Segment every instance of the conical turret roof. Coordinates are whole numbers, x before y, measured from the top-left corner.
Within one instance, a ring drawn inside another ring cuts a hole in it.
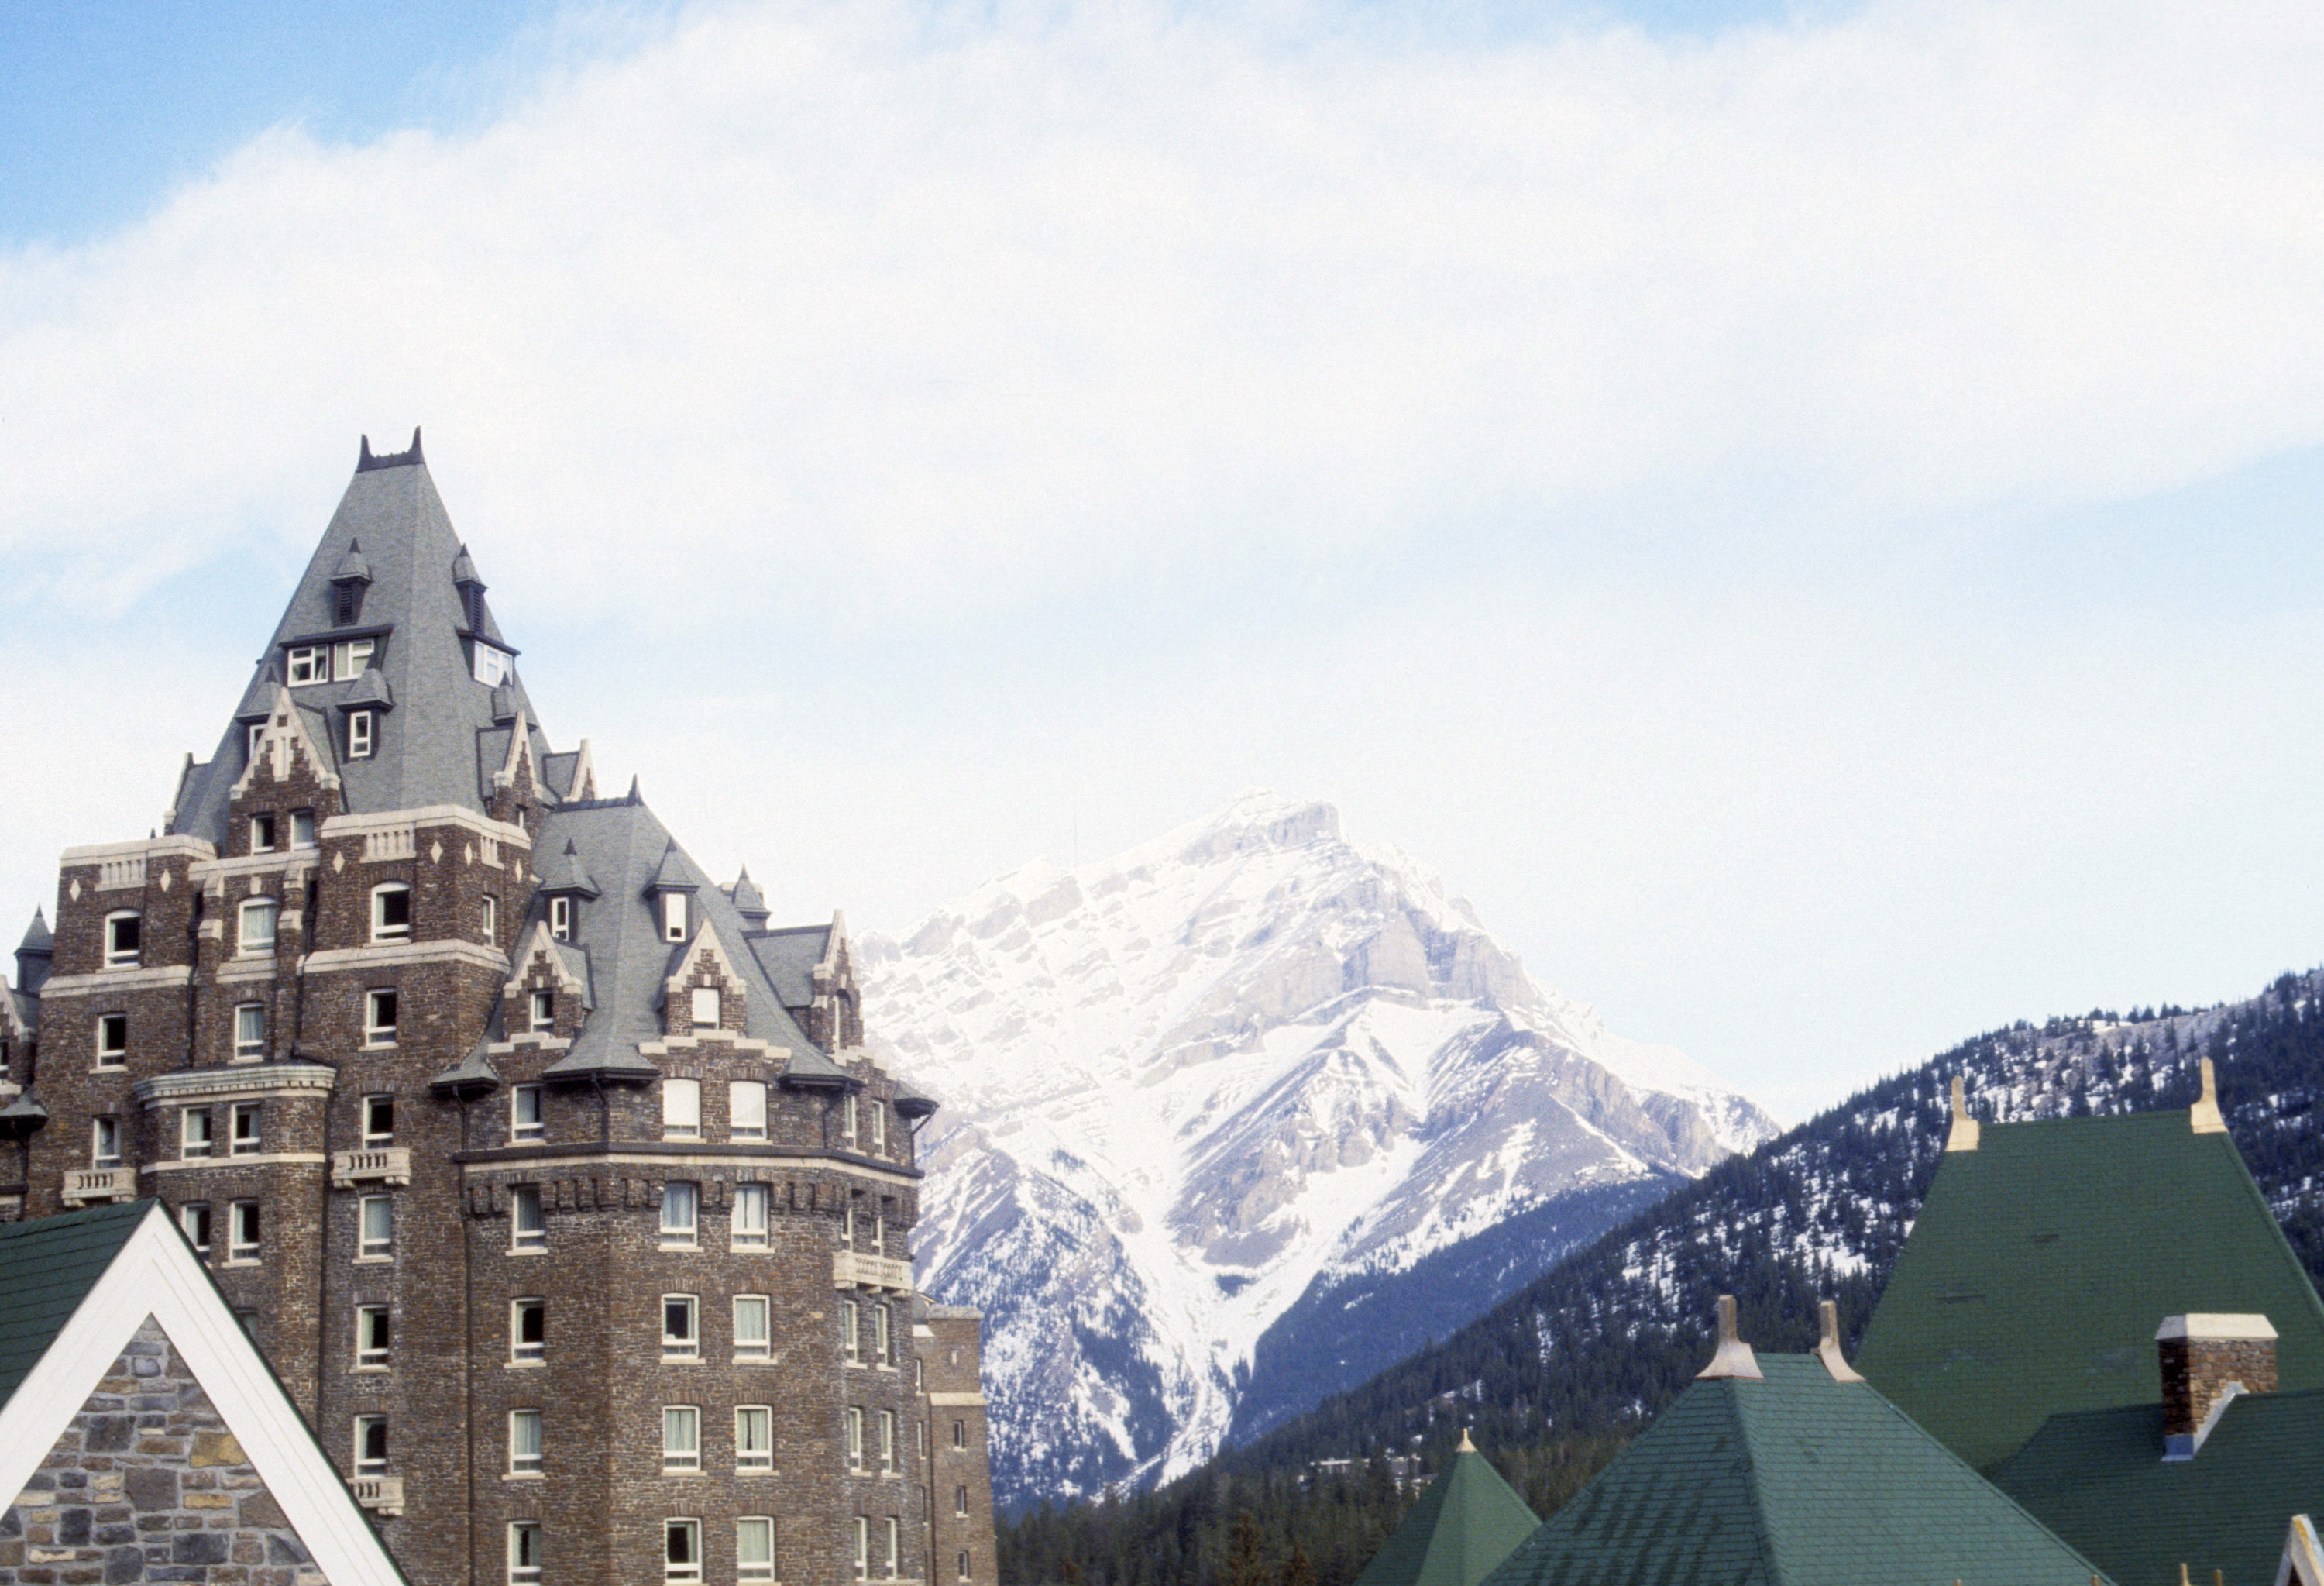
[[[730,897],[737,912],[748,918],[756,916],[761,923],[770,914],[760,890],[752,881],[745,865],[741,871],[730,891]]]
[[[45,919],[43,910],[37,907],[16,951],[20,954],[49,954],[53,951],[53,936]]]
[[[1462,1444],[1446,1470],[1436,1477],[1358,1580],[1357,1586],[1475,1586],[1533,1534],[1540,1524],[1536,1516],[1470,1441],[1464,1430]]]
[[[568,838],[562,852],[546,868],[540,889],[544,894],[563,892],[575,893],[592,899],[601,896],[601,891],[580,858],[574,842]]]

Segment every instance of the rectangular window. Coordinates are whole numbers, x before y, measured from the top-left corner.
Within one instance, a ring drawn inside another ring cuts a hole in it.
[[[106,962],[108,966],[130,966],[137,964],[140,959],[142,941],[142,919],[137,913],[116,913],[106,920]]]
[[[859,1407],[848,1406],[844,1413],[844,1440],[847,1468],[860,1471],[863,1465],[864,1440],[863,1411]]]
[[[568,896],[560,894],[550,898],[549,904],[549,919],[552,938],[561,941],[569,939],[572,934],[572,899]]]
[[[513,1141],[538,1141],[545,1139],[545,1120],[543,1108],[543,1087],[539,1085],[517,1085],[511,1090],[511,1137]]]
[[[395,1042],[397,1035],[399,1007],[397,991],[392,989],[377,989],[366,992],[364,1037],[367,1045],[390,1045]]]
[[[869,1572],[869,1523],[867,1517],[858,1517],[853,1520],[853,1574],[856,1580],[867,1579]]]
[[[717,987],[695,987],[691,992],[691,1023],[696,1029],[715,1029],[721,1027],[721,993]]]
[[[737,1581],[742,1582],[771,1582],[775,1578],[773,1554],[773,1520],[767,1517],[746,1517],[736,1519]]]
[[[879,1468],[883,1471],[893,1471],[897,1467],[896,1416],[892,1410],[882,1409],[879,1413],[878,1427],[879,1434],[878,1451],[880,1462]]]
[[[98,1117],[92,1120],[91,1166],[96,1168],[117,1166],[121,1160],[121,1135],[118,1120],[109,1117]]]
[[[317,831],[314,813],[310,809],[291,812],[291,832],[292,846],[299,848],[309,848],[317,845]]]
[[[128,1019],[125,1013],[115,1012],[100,1015],[97,1020],[96,1066],[113,1067],[124,1065],[128,1042]]]
[[[762,1360],[770,1358],[770,1302],[767,1296],[736,1296],[733,1302],[734,1357],[738,1360]]]
[[[691,1248],[696,1242],[698,1216],[698,1187],[691,1183],[669,1183],[664,1185],[661,1194],[659,1232],[662,1248]]]
[[[355,1420],[355,1473],[359,1475],[383,1475],[387,1473],[389,1463],[387,1419],[381,1415],[359,1415]]]
[[[212,1236],[212,1219],[209,1204],[203,1203],[190,1203],[180,1207],[180,1223],[189,1241],[198,1254],[207,1256],[210,1250]]]
[[[278,906],[272,899],[250,899],[241,904],[238,910],[237,949],[241,955],[263,955],[274,952],[277,931]]]
[[[667,1406],[663,1407],[663,1468],[666,1471],[696,1471],[700,1468],[699,1428],[700,1412],[696,1406]]]
[[[546,1322],[546,1300],[539,1298],[521,1298],[511,1301],[510,1314],[511,1359],[513,1363],[538,1363],[545,1360]]]
[[[700,1138],[700,1083],[694,1079],[669,1078],[662,1081],[662,1112],[663,1132],[665,1139],[693,1139]]]
[[[231,1154],[238,1156],[254,1155],[260,1152],[263,1102],[236,1102],[232,1107],[231,1124]]]
[[[356,1310],[356,1364],[359,1369],[384,1369],[390,1364],[392,1328],[390,1306],[383,1305],[359,1305]]]
[[[490,687],[499,687],[507,681],[512,672],[511,659],[507,653],[484,642],[476,642],[475,646],[474,676],[477,681]]]
[[[843,1138],[852,1145],[858,1139],[860,1108],[858,1097],[851,1092],[843,1100]]]
[[[844,1209],[841,1235],[843,1246],[851,1250],[856,1246],[856,1207],[853,1196]]]
[[[480,899],[481,911],[480,917],[481,932],[485,940],[497,943],[497,898],[487,893]]]
[[[540,1475],[542,1471],[542,1411],[533,1408],[512,1410],[509,1415],[509,1473],[514,1475]]]
[[[770,1200],[769,1185],[744,1182],[734,1186],[730,1225],[730,1244],[734,1249],[763,1249],[768,1247],[770,1240],[769,1216]]]
[[[892,1366],[895,1362],[890,1310],[886,1305],[876,1305],[871,1309],[873,1332],[873,1359],[883,1364]]]
[[[694,1360],[699,1358],[698,1311],[696,1297],[689,1295],[667,1295],[662,1297],[662,1355],[665,1360]]]
[[[956,1580],[965,1582],[972,1579],[971,1563],[971,1553],[966,1550],[962,1550],[956,1555]]]
[[[408,940],[411,935],[411,892],[409,887],[401,883],[391,883],[374,888],[372,894],[371,937],[374,942]]]
[[[350,759],[370,758],[374,752],[374,713],[367,709],[349,713],[347,725],[348,755]]]
[[[358,678],[370,661],[375,650],[375,641],[369,638],[340,641],[336,647],[335,666],[337,681],[351,681]]]
[[[393,1095],[381,1093],[367,1095],[363,1100],[363,1144],[367,1148],[385,1148],[392,1144],[394,1122]]]
[[[853,1299],[840,1302],[839,1312],[843,1356],[848,1364],[858,1364],[861,1360],[859,1307]]]
[[[913,1423],[915,1452],[916,1457],[926,1459],[928,1453],[927,1438],[927,1422],[916,1418]],[[916,1379],[918,1375],[917,1368],[919,1362],[916,1360]],[[916,1392],[918,1386],[916,1381]]]
[[[264,1058],[267,1043],[267,1011],[263,1004],[254,1002],[236,1005],[234,1011],[235,1022],[234,1057],[239,1061],[254,1061]]]
[[[369,1259],[386,1259],[392,1255],[392,1197],[383,1194],[362,1196],[359,1202],[360,1257]]]
[[[546,1230],[540,1188],[532,1185],[514,1185],[510,1187],[509,1199],[512,1230],[512,1249],[516,1250],[542,1249],[546,1248]]]
[[[952,1425],[952,1447],[955,1450],[964,1450],[966,1446],[964,1425],[964,1421],[957,1419]]]
[[[540,1586],[542,1577],[541,1554],[542,1526],[538,1521],[512,1522],[508,1527],[507,1555],[509,1586]]]
[[[687,934],[687,897],[683,891],[665,891],[661,896],[664,937],[670,941],[684,941]]]
[[[276,847],[277,825],[275,815],[270,814],[256,814],[250,817],[249,828],[251,840],[250,851],[254,853],[271,852]]]
[[[288,651],[287,661],[288,683],[293,687],[306,686],[329,681],[327,651],[321,646],[293,647]]]
[[[900,1526],[899,1518],[891,1516],[883,1521],[885,1549],[884,1562],[887,1577],[894,1580],[900,1575]]]
[[[260,753],[265,738],[265,724],[262,722],[249,724],[246,730],[246,763],[255,762]]]
[[[767,1138],[767,1086],[761,1081],[733,1081],[729,1085],[730,1136],[736,1140],[758,1140]]]
[[[675,1586],[689,1586],[703,1580],[700,1542],[700,1524],[699,1520],[671,1518],[665,1522],[665,1581]]]
[[[530,992],[529,998],[529,1029],[533,1032],[547,1033],[554,1029],[555,998],[553,991],[537,990]]]
[[[232,1203],[229,1231],[229,1259],[233,1261],[255,1261],[259,1258],[261,1248],[261,1206],[257,1201],[238,1201]]]
[[[968,1502],[968,1489],[964,1485],[956,1487],[955,1495],[954,1513],[956,1517],[965,1517],[969,1514]]]
[[[875,1149],[884,1150],[887,1143],[887,1130],[886,1126],[887,1108],[883,1102],[874,1100],[869,1106],[872,1144]]]
[[[863,1247],[876,1254],[884,1253],[884,1234],[885,1220],[883,1212],[876,1211],[871,1213],[868,1223],[868,1240]]]
[[[210,1109],[190,1107],[181,1110],[181,1158],[208,1157],[213,1154],[215,1143],[214,1119]]]

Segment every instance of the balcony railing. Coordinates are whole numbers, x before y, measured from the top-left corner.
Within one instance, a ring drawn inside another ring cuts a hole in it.
[[[143,886],[147,874],[147,860],[145,855],[138,854],[129,857],[101,861],[99,867],[98,889],[105,890]]]
[[[401,1516],[404,1507],[403,1478],[394,1476],[359,1475],[352,1479],[351,1487],[357,1502],[364,1508],[389,1517]]]
[[[416,828],[412,825],[366,832],[364,858],[367,862],[410,858],[416,855]]]
[[[364,1182],[379,1182],[392,1186],[410,1184],[411,1151],[407,1147],[336,1151],[333,1157],[332,1181],[334,1187],[344,1188]]]
[[[126,1166],[109,1166],[81,1170],[69,1170],[64,1177],[60,1198],[67,1204],[81,1204],[92,1202],[131,1200],[136,1198],[136,1170]]]
[[[909,1293],[914,1284],[910,1261],[844,1249],[834,1253],[834,1278],[835,1286],[877,1288]]]

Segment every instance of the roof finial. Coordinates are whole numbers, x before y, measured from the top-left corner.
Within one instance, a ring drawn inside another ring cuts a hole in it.
[[[1477,1452],[1471,1440],[1469,1428],[1465,1425],[1462,1430],[1461,1441],[1455,1452]]]
[[[1819,1307],[1821,1338],[1816,1351],[1832,1379],[1839,1382],[1861,1382],[1865,1379],[1850,1367],[1845,1356],[1840,1339],[1837,1306],[1834,1301],[1827,1299],[1821,1302]]]
[[[2200,1059],[2200,1096],[2190,1108],[2190,1130],[2198,1134],[2227,1132],[2218,1100],[2213,1059],[2206,1056]]]
[[[1950,1086],[1951,1125],[1945,1148],[1947,1152],[1976,1151],[1979,1146],[1980,1124],[1968,1112],[1962,1075],[1954,1074]]]
[[[633,773],[632,781],[627,794],[627,800],[633,805],[641,803],[641,798],[639,777]]]
[[[1712,1360],[1697,1377],[1703,1379],[1764,1379],[1750,1346],[1738,1339],[1736,1301],[1732,1296],[1721,1295],[1717,1301],[1717,1346]]]

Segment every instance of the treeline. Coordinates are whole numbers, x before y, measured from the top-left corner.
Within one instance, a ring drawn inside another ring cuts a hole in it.
[[[1551,1515],[1688,1382],[1708,1357],[1711,1307],[1722,1292],[1738,1296],[1743,1335],[1759,1348],[1794,1352],[1813,1347],[1817,1301],[1837,1299],[1852,1349],[1942,1156],[1951,1078],[1961,1075],[1971,1093],[2028,1099],[2004,1117],[2065,1116],[2188,1105],[2196,1093],[2195,1057],[2218,1063],[2222,1104],[2237,1144],[2311,1274],[2324,1272],[2324,1138],[2314,1114],[2324,1088],[2324,976],[2285,977],[2254,1001],[2204,1012],[2020,1024],[1978,1038],[1877,1085],[1745,1157],[1731,1159],[1554,1268],[1453,1335],[1158,1490],[1036,1508],[1002,1520],[1001,1572],[1005,1586],[1348,1586],[1417,1496],[1389,1476],[1387,1456],[1416,1457],[1424,1473],[1441,1470],[1464,1426],[1538,1515]],[[1317,1475],[1326,1459],[1366,1462],[1348,1474]]]

